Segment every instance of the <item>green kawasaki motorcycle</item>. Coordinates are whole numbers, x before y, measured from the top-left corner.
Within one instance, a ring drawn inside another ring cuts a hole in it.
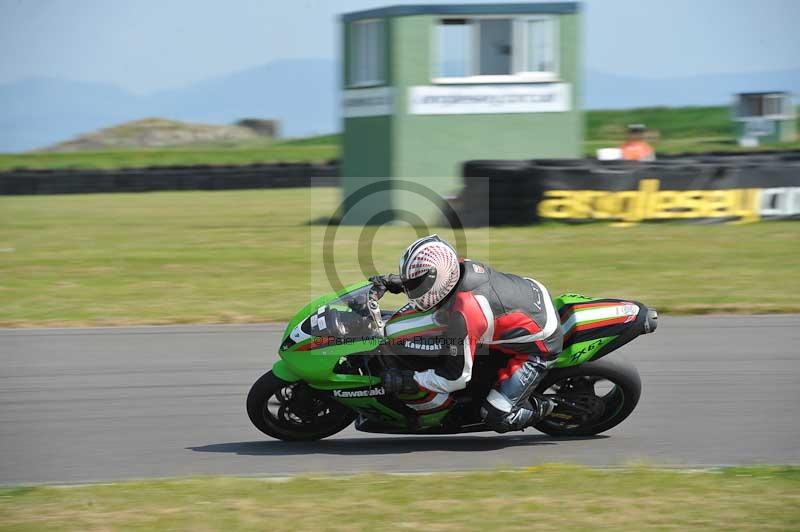
[[[286,327],[279,350],[280,360],[252,386],[247,399],[247,412],[254,425],[268,436],[287,441],[317,440],[336,434],[355,421],[359,431],[398,434],[454,434],[489,430],[481,420],[479,410],[500,369],[508,361],[503,356],[479,353],[475,356],[472,379],[466,389],[456,392],[435,411],[418,412],[408,405],[424,396],[399,397],[385,393],[378,376],[388,367],[422,370],[435,366],[442,332],[428,312],[381,312],[370,282],[363,282],[314,300],[299,311]],[[550,397],[557,405],[553,412],[535,425],[535,429],[556,437],[596,435],[619,424],[633,411],[640,397],[641,382],[636,368],[620,357],[603,357],[642,334],[656,330],[657,312],[637,302],[566,294],[555,299],[565,338],[564,349],[534,394]],[[421,354],[403,357],[393,353],[392,346],[405,343]]]

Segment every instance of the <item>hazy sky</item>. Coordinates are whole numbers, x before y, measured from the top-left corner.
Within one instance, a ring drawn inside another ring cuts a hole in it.
[[[418,1],[346,0],[338,1],[306,0],[54,0],[0,0],[0,83],[36,76],[107,82],[138,92],[176,87],[270,61],[289,58],[334,58],[338,53],[337,15],[344,12],[401,3],[425,3]],[[584,3],[586,18],[585,62],[588,68],[614,73],[646,77],[675,77],[699,74],[800,68],[800,0],[589,0]]]

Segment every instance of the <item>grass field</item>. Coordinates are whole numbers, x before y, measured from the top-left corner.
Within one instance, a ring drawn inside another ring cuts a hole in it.
[[[604,471],[572,466],[554,465],[529,468],[523,471],[413,476],[364,475],[334,478],[296,478],[281,482],[224,477],[130,482],[72,487],[0,488],[0,530],[28,531],[161,530],[538,530],[592,530],[600,528],[619,530],[797,530],[800,525],[800,468],[759,467],[690,472],[638,468]]]
[[[108,150],[92,152],[0,154],[0,170],[16,168],[106,168],[210,164],[215,165],[281,162],[319,162],[337,158],[340,152],[340,135],[327,135],[313,138],[274,142],[258,140],[234,144],[219,144],[186,148],[141,149],[137,150]],[[735,142],[729,107],[653,108],[586,112],[586,140],[583,151],[593,157],[597,148],[616,146],[625,138],[626,125],[632,123],[644,123],[650,128],[660,132],[660,139],[654,143],[658,153],[673,153],[719,151],[742,151]],[[761,149],[800,149],[800,141],[765,147]]]
[[[329,291],[321,259],[324,226],[310,225],[308,221],[334,209],[339,197],[336,188],[239,191],[0,197],[0,326],[147,324],[199,322],[248,322],[285,320],[314,295]],[[624,228],[601,224],[572,226],[556,224],[511,228],[476,229],[467,231],[467,254],[504,270],[533,276],[544,282],[553,293],[578,292],[594,296],[633,298],[669,313],[745,312],[800,312],[800,225],[796,222],[763,222],[741,225],[646,224]],[[334,261],[343,283],[358,282],[371,273],[395,271],[399,254],[416,235],[410,227],[386,225],[378,230],[372,252],[376,267],[360,271],[357,258],[361,228],[343,226],[336,235]]]

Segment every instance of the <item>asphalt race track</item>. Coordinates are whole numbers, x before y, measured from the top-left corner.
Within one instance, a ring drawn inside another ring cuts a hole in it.
[[[63,483],[202,474],[264,475],[334,472],[381,471],[403,472],[523,466],[543,462],[573,462],[601,466],[643,462],[657,465],[690,466],[755,463],[800,463],[800,315],[745,317],[662,317],[657,334],[641,337],[621,350],[642,371],[643,399],[629,420],[601,437],[578,440],[556,440],[532,431],[501,436],[488,434],[445,437],[376,436],[349,429],[331,439],[309,444],[290,444],[268,439],[250,425],[243,405],[251,383],[270,367],[281,331],[278,325],[154,327],[87,329],[0,330],[0,484],[52,482]]]

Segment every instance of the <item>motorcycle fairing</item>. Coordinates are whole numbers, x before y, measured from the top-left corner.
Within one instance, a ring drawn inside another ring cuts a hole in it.
[[[606,298],[591,298],[576,294],[565,294],[554,300],[560,316],[564,338],[564,347],[553,366],[558,368],[572,366],[597,359],[620,347],[641,334],[649,332],[653,322],[648,318],[653,314],[645,305],[634,301]]]
[[[343,370],[343,364],[350,356],[369,355],[386,342],[441,334],[441,328],[430,313],[401,310],[388,320],[385,333],[350,335],[355,329],[363,333],[369,317],[358,307],[371,285],[365,281],[313,300],[299,311],[287,325],[279,353],[281,359],[273,367],[274,374],[287,381],[303,380],[313,388],[330,393],[333,398],[358,412],[382,432],[391,426],[395,432],[422,432],[442,426],[444,420],[458,405],[434,413],[420,414],[409,408],[396,398],[378,394],[380,379],[375,375]],[[591,298],[575,294],[565,294],[555,300],[565,334],[564,349],[555,362],[555,367],[573,366],[598,358],[618,348],[645,331],[648,309],[640,303],[615,299]],[[363,397],[356,394],[359,390],[364,391]],[[352,391],[348,396],[344,390]]]

